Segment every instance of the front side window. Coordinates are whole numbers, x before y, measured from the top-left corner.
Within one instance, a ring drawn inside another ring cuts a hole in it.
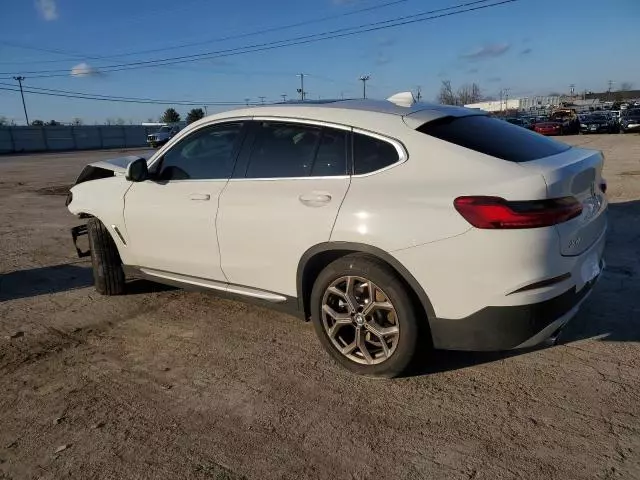
[[[171,148],[162,158],[158,178],[165,181],[176,180],[225,179],[230,177],[234,166],[236,147],[239,140],[242,123],[230,123],[200,129],[187,137]]]
[[[399,154],[395,147],[387,141],[382,140],[362,134],[354,133],[354,138],[353,142],[354,150],[354,174],[364,174],[373,172],[389,166],[399,161]]]
[[[305,177],[310,176],[322,131],[320,127],[296,124],[268,122],[259,122],[246,174],[246,178],[271,178],[294,177]]]

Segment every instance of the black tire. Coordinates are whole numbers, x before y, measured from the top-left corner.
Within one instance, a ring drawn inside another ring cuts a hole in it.
[[[419,323],[414,306],[404,284],[390,266],[374,257],[364,254],[350,254],[336,260],[323,269],[314,282],[310,302],[313,324],[321,344],[337,363],[354,373],[368,376],[392,378],[399,375],[408,367],[415,355],[419,342]],[[365,365],[349,359],[338,350],[330,339],[323,324],[322,314],[322,303],[325,292],[331,283],[344,276],[350,276],[361,277],[372,282],[381,289],[395,308],[399,330],[395,351],[382,363]],[[429,342],[425,339],[425,348],[429,347]]]
[[[87,223],[89,242],[90,247],[93,271],[94,283],[96,291],[103,295],[119,295],[123,293],[125,288],[125,277],[120,256],[114,241],[107,229],[97,218],[91,218]]]

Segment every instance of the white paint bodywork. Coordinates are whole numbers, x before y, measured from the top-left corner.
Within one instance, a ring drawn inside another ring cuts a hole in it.
[[[190,278],[190,282],[260,297],[258,290],[293,297],[297,295],[296,276],[301,256],[311,247],[326,242],[349,242],[384,250],[409,271],[429,297],[438,318],[461,319],[490,306],[526,305],[550,299],[574,286],[578,290],[585,285],[584,265],[602,257],[606,216],[592,222],[584,216],[556,227],[515,230],[481,230],[472,227],[453,207],[454,198],[465,195],[497,196],[509,200],[532,200],[584,194],[570,191],[573,185],[567,179],[577,161],[591,161],[596,181],[600,179],[602,159],[593,152],[573,148],[555,157],[521,164],[504,161],[436,139],[415,130],[422,123],[442,116],[480,113],[452,108],[405,107],[378,101],[375,108],[352,108],[303,104],[249,108],[204,118],[181,131],[147,162],[151,166],[179,141],[200,128],[220,122],[268,118],[311,123],[328,124],[384,137],[404,152],[397,164],[378,172],[343,177],[266,179],[188,180],[159,183],[148,181],[132,185],[117,171],[114,177],[75,185],[70,211],[96,216],[107,226],[116,225],[127,241],[126,246],[114,235],[124,263],[139,266],[158,276]],[[520,287],[568,273],[572,277],[548,287],[513,294]],[[576,252],[568,250],[578,236],[585,236],[585,244]]]

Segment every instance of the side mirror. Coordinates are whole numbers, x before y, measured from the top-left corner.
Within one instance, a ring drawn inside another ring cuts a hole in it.
[[[146,160],[142,158],[138,158],[130,163],[127,167],[125,176],[126,180],[134,182],[141,182],[147,180],[149,177],[149,173],[147,164]]]

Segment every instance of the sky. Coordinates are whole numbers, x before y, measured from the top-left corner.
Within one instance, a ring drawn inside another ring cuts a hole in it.
[[[199,103],[232,102],[273,102],[296,97],[301,79],[295,75],[303,72],[308,99],[353,98],[362,96],[361,75],[370,75],[366,96],[383,99],[395,93],[420,88],[425,101],[434,101],[442,81],[450,79],[454,87],[476,81],[486,96],[498,96],[501,89],[509,89],[509,98],[568,91],[571,83],[578,90],[606,91],[610,79],[614,90],[627,81],[640,89],[640,64],[637,60],[640,0],[516,0],[492,7],[436,18],[430,17],[463,10],[455,5],[470,4],[473,0],[237,0],[110,0],[106,2],[75,0],[2,0],[0,23],[0,116],[24,125],[24,114],[19,92],[1,89],[18,89],[14,76],[25,76],[22,86],[99,95]],[[135,123],[158,118],[170,104],[145,104],[65,98],[24,93],[30,119],[69,121],[77,117],[87,124],[118,118]],[[347,33],[351,27],[375,23],[377,27],[393,25],[387,21],[401,17],[418,22],[331,39],[240,54],[247,45],[255,49],[281,45],[277,42],[328,32]],[[148,68],[113,67],[119,65],[198,54],[211,54],[190,62]],[[233,107],[208,105],[208,114]],[[502,1],[486,0],[464,8],[472,8]],[[180,105],[175,107],[184,117],[191,106]]]

